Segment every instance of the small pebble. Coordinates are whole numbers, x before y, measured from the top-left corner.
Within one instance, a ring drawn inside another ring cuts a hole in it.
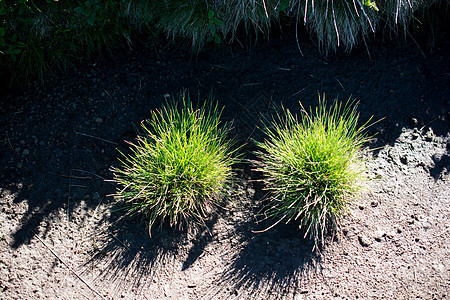
[[[428,141],[429,141],[433,140],[434,136],[434,132],[433,132],[432,128],[428,128],[430,129],[426,132],[425,136]]]
[[[423,223],[423,228],[426,230],[430,229],[432,227],[431,223],[427,222]]]
[[[370,246],[372,243],[371,239],[368,237],[364,235],[359,235],[358,238],[358,240],[361,245],[361,246],[366,247]]]
[[[386,232],[382,231],[384,230],[378,229],[380,230],[375,231],[373,234],[374,239],[378,242],[379,242],[383,239],[382,238],[386,236]]]
[[[103,123],[103,119],[99,117],[97,117],[96,119],[95,117],[95,122],[99,124]]]
[[[16,163],[18,164],[16,165],[18,169],[22,168],[23,164],[19,162],[20,163]]]
[[[31,152],[27,149],[24,149],[23,151],[23,155],[29,155],[30,153]]]

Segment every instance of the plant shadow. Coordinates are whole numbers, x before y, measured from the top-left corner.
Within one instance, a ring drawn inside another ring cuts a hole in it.
[[[434,179],[436,181],[443,177],[450,172],[450,161],[449,146],[450,144],[447,144],[447,153],[441,156],[434,155],[433,154],[432,159],[434,163],[434,167],[429,170],[430,174]]]
[[[315,272],[320,264],[320,251],[314,251],[314,242],[303,237],[297,226],[290,224],[281,223],[266,231],[273,224],[274,220],[256,220],[255,216],[259,216],[265,200],[262,183],[253,178],[260,178],[260,173],[251,170],[251,165],[246,165],[239,180],[241,189],[255,191],[245,196],[234,199],[237,210],[241,209],[245,215],[240,219],[235,217],[223,216],[223,218],[230,218],[229,222],[233,223],[233,230],[229,231],[226,239],[234,245],[223,255],[227,262],[225,268],[218,273],[207,292],[208,298],[214,299],[219,296],[228,299],[232,298],[239,299],[280,298],[284,296],[291,297],[300,291],[301,278],[310,272]]]
[[[162,276],[168,277],[167,272],[174,269],[185,271],[202,255],[204,249],[212,239],[210,232],[214,227],[218,216],[211,217],[206,223],[207,228],[198,226],[188,232],[175,229],[164,223],[158,228],[153,228],[151,238],[144,225],[134,217],[121,217],[118,210],[108,221],[115,220],[112,226],[107,229],[109,233],[100,247],[93,249],[90,260],[85,263],[81,269],[83,274],[95,274],[95,280],[99,285],[106,284],[113,288],[114,296],[125,293],[132,289],[134,294],[138,294],[148,285],[159,281]]]
[[[241,246],[240,250],[234,254],[229,265],[220,277],[212,284],[218,288],[212,290],[210,294],[216,294],[221,290],[227,293],[226,297],[234,297],[239,298],[256,297],[280,298],[284,296],[291,297],[299,292],[302,277],[315,270],[320,263],[320,257],[317,252],[313,252],[313,242],[302,238],[295,226],[283,224],[263,233],[253,234],[248,228],[237,229],[246,231],[240,240]]]

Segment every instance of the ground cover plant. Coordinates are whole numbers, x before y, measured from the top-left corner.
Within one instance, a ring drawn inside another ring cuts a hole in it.
[[[277,121],[270,122],[264,127],[267,137],[266,141],[257,143],[262,149],[257,155],[259,159],[256,164],[264,176],[263,182],[270,193],[265,215],[276,220],[276,224],[282,221],[288,223],[294,221],[298,222],[301,230],[313,240],[317,246],[319,242],[323,243],[326,232],[335,233],[339,226],[339,220],[346,211],[350,200],[354,197],[361,188],[364,180],[364,162],[362,155],[361,148],[368,138],[364,133],[368,123],[359,126],[357,108],[350,100],[343,104],[337,100],[328,109],[324,100],[319,99],[319,106],[314,110],[307,111],[302,107],[300,120],[288,110],[284,111]]]
[[[149,232],[151,236],[151,227],[158,221],[168,221],[170,225],[181,229],[190,228],[194,224],[205,225],[205,220],[218,204],[226,197],[232,174],[231,166],[234,162],[232,156],[231,143],[226,140],[229,129],[228,125],[220,126],[220,112],[210,99],[200,108],[194,108],[188,96],[182,96],[179,103],[173,101],[167,104],[161,110],[153,111],[150,120],[142,122],[142,132],[134,143],[130,143],[132,154],[123,156],[120,167],[113,169],[115,180],[120,185],[116,196],[118,200],[123,200],[131,214],[141,213],[149,224]]]

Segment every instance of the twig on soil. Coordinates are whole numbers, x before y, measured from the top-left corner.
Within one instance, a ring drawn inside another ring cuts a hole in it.
[[[103,141],[109,143],[116,145],[119,145],[116,143],[111,141],[98,137],[83,133],[79,132],[77,132],[75,131],[76,134],[81,135],[88,137],[89,137]]]
[[[214,64],[216,65],[213,65],[213,67],[216,67],[224,69],[229,70],[230,68],[224,66],[218,65]]]
[[[8,143],[10,147],[16,155],[20,156],[17,152],[13,147],[10,140],[9,135],[8,137],[8,133],[6,130],[6,135],[7,139],[6,140]]]
[[[139,95],[140,92],[142,87],[142,80],[143,79],[139,78],[139,88],[137,92],[136,96]]]
[[[297,95],[309,87],[311,85],[309,85],[303,88],[297,92],[288,97],[288,99],[293,97]]]
[[[77,278],[85,284],[88,288],[102,299],[106,299],[96,290],[92,287],[79,275],[65,262],[43,241],[36,232],[32,230],[33,233],[37,238],[53,255],[64,265],[68,268],[70,272],[74,274]]]
[[[249,113],[251,113],[249,109],[243,105],[235,99],[233,97],[229,96],[229,98],[230,98],[234,101]]]
[[[105,180],[105,178],[101,176],[91,172],[80,169],[72,169],[72,171],[75,171],[85,173],[96,177],[100,179]]]
[[[67,220],[69,226],[70,218],[70,213],[69,215],[70,208],[71,192],[72,173],[72,169],[70,172],[69,181],[68,191],[67,202]]]
[[[87,189],[89,187],[82,185],[71,184],[70,187],[74,187],[83,188]]]
[[[254,83],[246,83],[241,85],[241,87],[252,86],[259,85],[263,83],[257,82]]]
[[[86,177],[76,176],[68,175],[57,173],[49,172],[49,174],[50,174],[62,177],[68,178],[81,179],[79,180],[91,179],[91,177]]]
[[[345,89],[341,82],[336,78],[335,79],[340,85],[345,92]]]
[[[115,111],[115,103],[114,99],[107,89],[105,88],[104,87],[104,91],[112,100],[113,111],[114,109]]]
[[[114,235],[110,234],[115,240],[116,240],[123,246],[128,250],[131,251],[127,245],[116,237]]]

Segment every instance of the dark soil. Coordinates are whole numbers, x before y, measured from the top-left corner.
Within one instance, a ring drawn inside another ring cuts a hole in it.
[[[313,43],[306,41],[301,45],[304,56],[300,55],[294,36],[288,33],[267,42],[261,41],[250,50],[227,47],[221,51],[208,50],[197,56],[164,44],[136,45],[132,51],[118,51],[114,55],[81,65],[43,87],[37,85],[18,94],[6,96],[0,102],[0,162],[3,167],[0,173],[0,299],[93,299],[97,297],[135,299],[331,299],[381,298],[386,299],[445,299],[449,297],[450,270],[450,203],[449,40],[446,34],[431,51],[420,41],[373,42],[370,46],[370,57],[365,49],[355,50],[350,55],[339,54],[323,58]],[[146,226],[136,217],[125,217],[109,195],[116,191],[109,168],[117,164],[118,148],[126,152],[126,140],[133,140],[140,121],[148,117],[151,110],[160,107],[167,97],[175,97],[187,89],[192,97],[205,99],[212,90],[213,95],[224,108],[224,121],[234,121],[233,134],[239,143],[248,142],[243,151],[253,151],[251,139],[262,139],[257,127],[261,119],[283,106],[295,112],[300,109],[299,100],[306,107],[317,104],[319,94],[330,100],[357,98],[362,121],[384,119],[369,129],[371,134],[379,133],[369,146],[373,159],[368,162],[369,176],[373,179],[364,195],[352,205],[350,214],[344,221],[342,234],[333,240],[329,239],[320,252],[312,252],[312,243],[304,239],[294,224],[278,226],[264,233],[255,234],[251,231],[264,229],[269,223],[258,223],[255,216],[264,203],[264,193],[249,165],[239,165],[233,191],[233,201],[213,216],[209,222],[211,231],[179,232],[164,227],[149,238]]]

